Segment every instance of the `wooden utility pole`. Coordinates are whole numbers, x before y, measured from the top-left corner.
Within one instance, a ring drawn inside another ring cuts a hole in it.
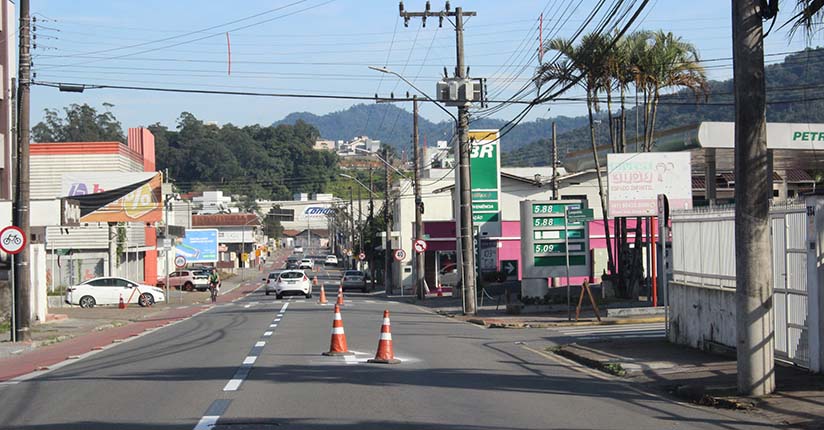
[[[772,393],[775,387],[774,374],[774,339],[772,267],[770,244],[769,202],[772,196],[772,172],[769,167],[766,133],[766,107],[761,2],[754,0],[732,0],[732,17],[735,114],[735,206],[737,381],[739,394],[760,396]]]
[[[557,174],[558,155],[557,151],[556,130],[556,124],[554,120],[552,123],[552,134],[551,138],[552,154],[552,177],[551,179],[552,197],[553,200],[557,200],[559,197],[558,193]]]
[[[392,291],[391,262],[392,257],[391,234],[390,216],[389,209],[390,201],[389,194],[390,196],[389,158],[388,149],[384,147],[384,165],[385,175],[384,210],[385,236],[384,255],[385,259],[384,264],[384,274],[385,292],[388,296]]]
[[[29,165],[30,153],[29,149],[30,141],[30,89],[31,85],[30,20],[30,0],[20,0],[19,56],[18,117],[17,131],[18,139],[17,145],[16,186],[14,199],[13,218],[13,224],[19,227],[28,241],[30,237],[30,218],[29,214],[30,194],[30,170]],[[30,245],[26,244],[22,251],[14,256],[14,332],[13,341],[31,341],[30,324],[31,314],[30,307],[30,285],[31,281],[29,261]]]
[[[423,205],[421,194],[420,177],[421,158],[419,148],[418,119],[418,104],[417,95],[413,95],[413,135],[414,171],[415,217],[415,240],[423,240],[423,223],[422,219]],[[417,297],[421,300],[425,300],[424,254],[416,252],[413,248],[415,273],[415,289],[417,293]]]

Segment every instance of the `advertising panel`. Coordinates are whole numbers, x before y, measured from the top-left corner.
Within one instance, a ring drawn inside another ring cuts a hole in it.
[[[180,244],[176,245],[176,256],[183,256],[188,263],[210,263],[218,261],[218,229],[187,229],[185,236]]]
[[[80,206],[81,222],[160,222],[162,215],[161,174],[153,172],[129,173],[118,173],[114,172],[103,174],[67,174],[63,176],[62,189],[63,195],[77,200]]]
[[[481,231],[491,236],[500,236],[500,161],[499,130],[470,130],[468,134],[472,146],[470,154],[471,192],[473,222],[481,227]]]
[[[689,152],[662,152],[652,153],[607,154],[608,183],[608,212],[610,217],[655,216],[657,212],[657,196],[662,193],[668,197],[671,209],[692,209],[691,157]]]

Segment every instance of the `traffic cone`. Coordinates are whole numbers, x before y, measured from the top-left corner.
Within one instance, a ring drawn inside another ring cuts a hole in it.
[[[330,351],[322,353],[323,355],[330,356],[354,355],[354,353],[348,351],[342,318],[341,317],[339,305],[335,305],[334,311],[335,313],[332,328]]]
[[[338,293],[336,305],[344,305],[344,299],[343,294],[342,283],[340,283]]]
[[[389,311],[385,310],[384,312],[383,321],[377,352],[375,358],[368,360],[368,363],[393,364],[397,364],[401,362],[401,360],[395,358],[394,355],[392,341]]]
[[[320,297],[318,303],[321,304],[327,304],[327,300],[325,291],[324,286],[321,286],[320,289]]]
[[[119,299],[118,309],[126,309],[126,305],[123,298],[122,293],[121,292]]]
[[[437,297],[443,297],[443,291],[442,284],[439,283],[438,285],[437,292]]]

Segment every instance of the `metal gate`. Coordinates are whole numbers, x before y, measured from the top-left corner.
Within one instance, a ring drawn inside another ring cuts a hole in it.
[[[773,207],[771,211],[771,229],[774,293],[775,347],[776,356],[803,367],[809,367],[809,351],[807,321],[808,310],[807,275],[807,252],[805,248],[806,237],[807,215],[805,207],[793,205],[784,208]]]

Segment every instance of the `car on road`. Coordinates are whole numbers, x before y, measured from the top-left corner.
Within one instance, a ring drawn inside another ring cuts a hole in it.
[[[209,285],[209,273],[197,270],[179,270],[169,274],[169,288],[181,289],[187,291],[191,291],[195,290],[204,291],[208,289]],[[165,288],[166,277],[159,277],[156,286],[160,288]]]
[[[304,270],[303,269],[313,270],[314,268],[314,262],[313,260],[309,258],[304,258],[306,259],[302,259],[298,265],[298,269]]]
[[[266,278],[262,278],[266,285],[264,287],[266,296],[271,294],[271,293],[276,291],[276,285],[278,281],[279,276],[283,271],[277,270],[279,271],[274,271],[270,272]]]
[[[444,286],[456,286],[460,283],[460,279],[457,264],[451,263],[446,265],[439,270],[438,282]]]
[[[296,246],[293,251],[293,252],[297,254],[305,252],[302,246]]]
[[[296,256],[290,256],[286,259],[285,266],[284,264],[285,269],[297,269],[300,261],[300,258]]]
[[[279,273],[274,289],[277,299],[281,299],[286,295],[302,295],[308,298],[312,298],[312,284],[308,276],[301,270],[289,270]]]
[[[338,264],[338,260],[336,256],[334,255],[327,255],[324,262],[324,265],[329,266],[337,266]]]
[[[84,308],[89,308],[99,305],[118,305],[121,298],[126,303],[136,303],[143,307],[150,306],[155,303],[166,301],[163,290],[154,286],[141,284],[124,278],[116,277],[98,277],[66,288],[66,302]]]
[[[365,273],[361,271],[357,270],[346,270],[343,274],[341,281],[341,286],[344,291],[348,289],[358,289],[366,293],[369,289],[367,285],[367,277]]]

